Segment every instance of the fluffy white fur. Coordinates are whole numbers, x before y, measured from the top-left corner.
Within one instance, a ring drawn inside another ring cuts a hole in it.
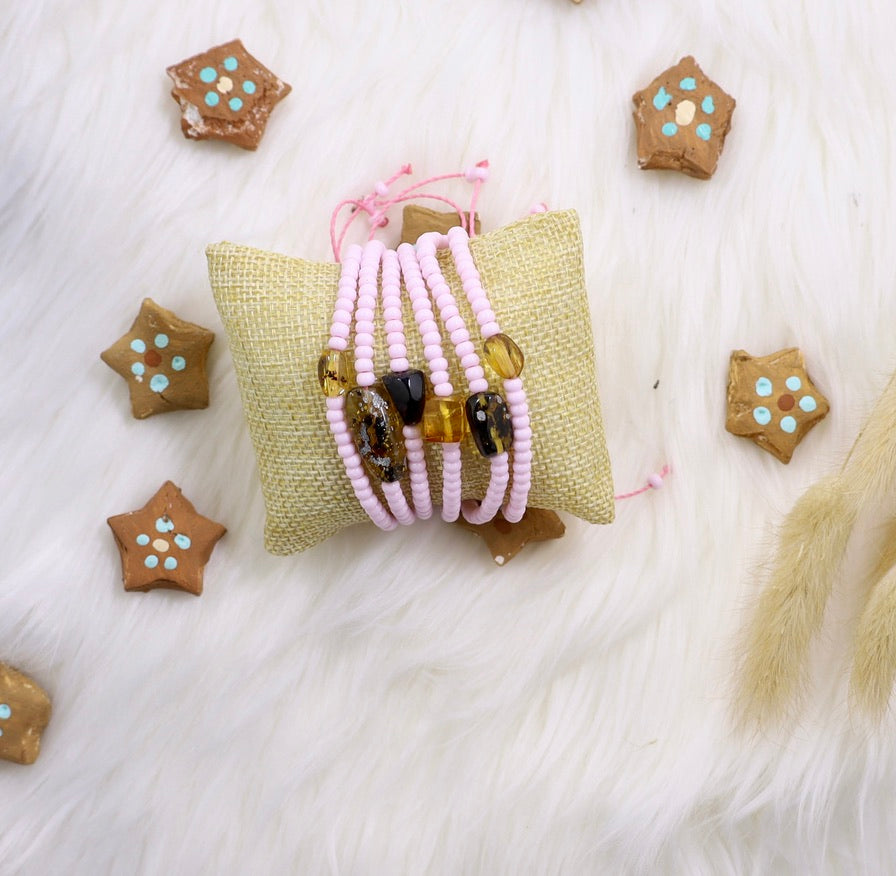
[[[846,708],[853,633],[863,600],[853,573],[838,578],[812,657],[810,694],[794,728],[750,737],[733,731],[730,706],[737,640],[783,515],[810,483],[835,470],[896,363],[896,162],[896,117],[888,84],[895,28],[890,0],[758,0],[723,4],[706,0],[401,0],[34,2],[11,4],[0,23],[0,56],[7,84],[0,138],[0,248],[4,262],[2,341],[3,560],[0,587],[0,658],[27,670],[53,694],[55,713],[35,767],[0,764],[0,869],[5,873],[853,873],[891,873],[896,854],[894,720],[873,731],[853,723]],[[664,490],[622,503],[614,526],[595,529],[570,518],[566,539],[532,548],[501,570],[469,533],[433,521],[387,538],[363,526],[291,560],[268,557],[261,547],[263,507],[224,335],[212,347],[210,409],[132,420],[124,384],[97,355],[129,326],[143,295],[220,332],[205,273],[203,245],[221,238],[325,260],[330,206],[411,160],[422,175],[460,168],[488,156],[493,168],[481,202],[485,228],[501,226],[540,201],[581,211],[605,419],[618,489],[627,491],[668,460],[676,470]],[[637,170],[629,96],[688,52],[739,102],[727,146],[711,182]],[[258,153],[183,139],[164,67],[235,35],[295,89],[276,110]],[[230,530],[211,559],[201,600],[169,593],[124,594],[107,516],[140,507],[166,478]],[[797,344],[833,408],[786,466],[723,429],[727,358],[734,347],[762,354]]]

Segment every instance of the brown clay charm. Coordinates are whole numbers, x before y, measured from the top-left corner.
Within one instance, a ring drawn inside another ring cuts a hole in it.
[[[22,764],[33,764],[40,753],[41,734],[50,720],[51,704],[48,694],[29,677],[7,665],[0,663],[0,759]]]
[[[528,507],[519,523],[506,522],[500,510],[490,522],[481,525],[471,524],[461,518],[457,521],[460,526],[477,534],[484,540],[497,564],[504,565],[521,551],[524,546],[530,542],[561,538],[565,532],[565,526],[556,513],[552,511]]]
[[[138,315],[128,332],[101,354],[101,359],[128,382],[133,416],[139,419],[170,411],[207,408],[209,401],[209,393],[206,360],[214,335],[211,331],[181,319],[148,298],[143,301]]]
[[[829,403],[812,382],[805,369],[803,356],[797,348],[789,348],[765,357],[754,357],[742,350],[736,350],[731,354],[727,395],[728,405],[726,429],[733,434],[748,438],[785,464],[789,462],[796,447],[810,430],[829,413]]]
[[[704,74],[693,58],[688,56],[660,75],[646,88],[633,96],[639,166],[643,169],[673,169],[699,179],[709,179],[714,173],[729,129],[736,102]]]
[[[107,522],[112,530],[121,556],[124,590],[129,591],[147,591],[159,588],[175,589],[199,596],[203,589],[203,571],[217,542],[226,532],[225,527],[199,514],[176,485],[168,480],[142,509],[109,518]]]
[[[403,207],[401,242],[414,244],[422,234],[436,231],[444,234],[451,228],[461,225],[459,214],[454,211],[442,212],[414,204]],[[474,221],[474,230],[477,236],[480,232],[480,221],[478,213]],[[465,213],[465,221],[469,223],[469,213]]]
[[[240,40],[233,40],[171,66],[166,71],[175,84],[171,94],[179,104],[182,112],[181,127],[186,138],[198,140],[212,138],[224,140],[245,149],[255,150],[263,135],[270,114],[275,105],[289,93],[291,88],[246,51]]]

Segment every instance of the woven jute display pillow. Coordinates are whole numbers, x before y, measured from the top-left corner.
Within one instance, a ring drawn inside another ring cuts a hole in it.
[[[317,379],[317,361],[327,341],[340,272],[339,264],[312,262],[227,243],[207,247],[210,280],[229,341],[250,433],[255,449],[266,508],[265,547],[273,554],[286,555],[310,548],[347,526],[369,520],[354,496],[327,424],[325,400]],[[471,252],[503,331],[517,342],[525,354],[524,382],[530,406],[533,456],[530,506],[567,512],[592,523],[610,523],[614,515],[613,484],[600,411],[590,315],[585,291],[581,232],[575,211],[540,213],[472,240]],[[463,448],[463,497],[482,498],[488,485],[489,464],[465,441]],[[441,268],[468,326],[476,325],[448,251],[439,254]],[[410,304],[405,295],[405,320],[410,367],[425,370],[425,359]],[[434,503],[440,503],[441,450],[438,444],[426,447]],[[389,370],[383,331],[378,331],[376,355],[380,371]],[[466,385],[459,364],[449,355],[451,383],[460,388]],[[497,377],[486,371],[492,385],[501,386]]]

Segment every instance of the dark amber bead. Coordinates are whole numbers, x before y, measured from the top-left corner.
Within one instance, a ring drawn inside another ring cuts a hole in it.
[[[500,395],[490,392],[473,393],[467,399],[465,405],[466,415],[470,431],[478,450],[483,456],[488,457],[507,451],[512,444],[513,430],[511,418],[505,402]]]
[[[383,385],[390,396],[399,414],[406,425],[417,425],[422,419],[425,401],[425,380],[422,371],[416,370],[408,370],[400,372],[391,372],[382,378]]]
[[[355,376],[353,364],[350,356],[345,352],[325,349],[318,360],[318,379],[324,394],[328,397],[337,397],[347,392],[354,382]]]
[[[456,396],[442,397],[434,396],[425,401],[422,423],[422,431],[424,440],[435,443],[459,443],[463,438],[466,432],[466,421],[463,398]]]
[[[355,387],[346,394],[345,409],[346,419],[355,444],[368,473],[377,481],[390,482],[401,480],[407,471],[406,454],[402,432],[402,422],[388,394],[379,382],[369,387]]]

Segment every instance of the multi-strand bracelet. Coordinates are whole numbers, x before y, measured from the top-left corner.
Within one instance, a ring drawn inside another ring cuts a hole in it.
[[[489,522],[501,507],[512,472],[511,490],[502,512],[509,522],[519,521],[525,510],[531,477],[531,432],[527,401],[520,375],[524,361],[518,346],[500,330],[469,249],[469,238],[463,228],[452,229],[448,235],[424,234],[416,246],[402,244],[396,253],[374,240],[346,251],[329,341],[318,363],[318,376],[327,401],[327,418],[356,497],[372,521],[385,530],[431,515],[432,507],[423,441],[442,443],[442,518],[452,522],[461,514],[471,523]],[[436,258],[437,250],[449,248],[484,343],[482,357],[502,379],[506,399],[490,388],[479,355]],[[490,481],[482,502],[461,502],[461,442],[469,432],[480,454],[490,459]],[[433,394],[427,399],[424,373],[409,368],[403,322],[400,286],[402,274],[421,337]],[[384,320],[391,370],[380,380],[376,379],[373,338],[380,269]],[[458,397],[450,380],[433,304],[438,312],[466,378],[468,395]],[[408,503],[400,482],[410,472],[412,507]],[[370,480],[379,484],[389,510],[379,499]],[[353,361],[347,352],[354,320]]]

